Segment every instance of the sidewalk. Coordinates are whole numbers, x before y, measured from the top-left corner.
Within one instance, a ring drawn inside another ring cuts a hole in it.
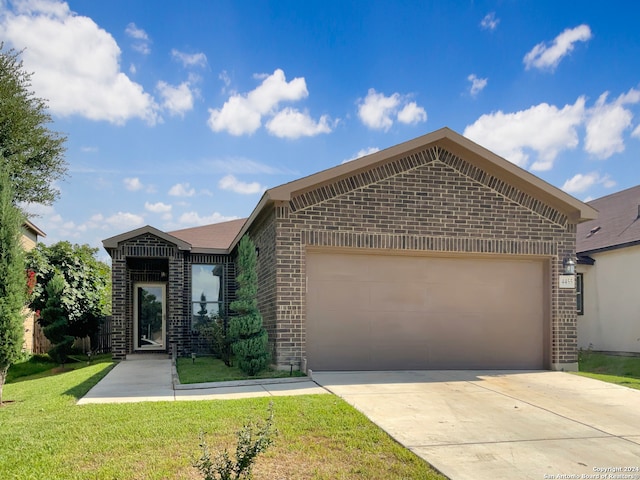
[[[186,385],[173,385],[171,359],[145,357],[122,361],[118,364],[81,399],[77,403],[81,405],[92,403],[122,403],[154,401],[222,400],[268,396],[277,396],[319,394],[330,393],[307,377],[254,380]]]

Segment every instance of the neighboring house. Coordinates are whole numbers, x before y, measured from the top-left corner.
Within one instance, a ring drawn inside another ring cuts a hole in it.
[[[30,353],[42,353],[37,351],[40,341],[43,336],[36,322],[36,317],[35,312],[26,309],[24,323],[24,343],[23,350]],[[38,237],[45,237],[46,234],[27,219],[23,225],[21,241],[25,252],[34,249],[38,241]]]
[[[170,351],[174,343],[180,355],[188,355],[198,347],[197,323],[208,313],[226,310],[234,296],[235,258],[237,243],[246,233],[254,240],[258,252],[259,302],[276,367],[327,370],[439,369],[577,369],[576,290],[558,288],[564,260],[575,255],[576,224],[596,217],[596,210],[449,129],[444,129],[266,191],[248,219],[165,233],[149,225],[102,241],[112,258],[113,292],[113,353],[115,358],[142,351]]]
[[[590,206],[599,211],[598,218],[579,225],[577,230],[578,278],[578,348],[607,352],[640,354],[640,313],[638,273],[640,269],[640,185],[589,202]]]

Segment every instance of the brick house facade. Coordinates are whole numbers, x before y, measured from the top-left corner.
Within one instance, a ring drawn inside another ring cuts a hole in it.
[[[411,141],[266,191],[248,220],[236,223],[237,234],[218,258],[208,260],[232,266],[235,246],[244,233],[249,235],[258,247],[259,306],[269,335],[273,363],[281,368],[327,369],[470,368],[531,368],[576,369],[577,355],[575,290],[558,288],[564,259],[575,255],[576,224],[597,214],[588,206],[454,132],[445,128]],[[145,234],[131,232],[104,242],[113,259],[114,331],[118,320],[118,357],[131,352],[131,284],[136,281],[132,254],[151,259],[156,248],[166,260],[169,290],[167,342],[177,344],[180,352],[187,353],[192,347],[185,320],[190,314],[184,300],[189,262],[194,263],[189,247],[146,227]],[[521,280],[531,294],[516,286]]]

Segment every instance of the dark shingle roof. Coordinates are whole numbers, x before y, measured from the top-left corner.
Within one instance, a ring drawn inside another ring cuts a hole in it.
[[[588,254],[597,251],[614,249],[640,243],[640,185],[589,202],[587,204],[599,211],[598,218],[577,225],[577,239],[576,250],[578,254]]]
[[[202,226],[167,232],[168,234],[173,236],[190,244],[193,248],[228,249],[245,222],[246,218]]]

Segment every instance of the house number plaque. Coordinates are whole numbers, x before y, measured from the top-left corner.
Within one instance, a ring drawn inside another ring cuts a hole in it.
[[[575,275],[571,274],[563,274],[559,275],[559,288],[562,289],[574,289],[575,287]]]

